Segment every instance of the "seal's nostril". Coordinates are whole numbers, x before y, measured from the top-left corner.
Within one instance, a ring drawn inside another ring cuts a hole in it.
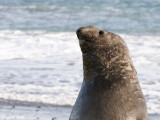
[[[78,35],[81,31],[81,29],[78,29],[77,32]]]

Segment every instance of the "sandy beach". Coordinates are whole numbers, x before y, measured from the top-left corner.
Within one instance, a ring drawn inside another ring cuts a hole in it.
[[[0,110],[0,120],[69,120],[69,117],[72,107],[67,106],[63,107],[65,106],[23,106],[17,105],[19,106],[13,106],[11,105],[7,106],[1,105]],[[149,114],[149,120],[158,120],[160,119],[160,115],[158,114]]]
[[[69,119],[69,115],[71,110],[71,107],[57,107],[55,106],[56,107],[51,106],[53,107],[46,106],[40,107],[42,106],[28,106],[30,107],[26,106],[1,106],[0,109],[0,120],[67,120]]]

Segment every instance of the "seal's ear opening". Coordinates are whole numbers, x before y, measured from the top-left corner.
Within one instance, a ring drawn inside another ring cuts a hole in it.
[[[103,35],[104,33],[104,31],[100,30],[99,33],[99,35]]]

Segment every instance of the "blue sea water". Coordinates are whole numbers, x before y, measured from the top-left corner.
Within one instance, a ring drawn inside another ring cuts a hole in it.
[[[73,0],[0,0],[0,29],[3,30],[9,29],[10,30],[24,30],[22,31],[31,30],[42,30],[58,32],[62,32],[75,31],[79,27],[89,25],[94,25],[100,28],[106,29],[111,31],[120,33],[141,34],[159,34],[160,30],[160,26],[159,22],[160,18],[159,14],[160,14],[160,0],[140,0],[142,1],[136,0],[133,1],[129,0],[83,0],[79,1]]]
[[[126,42],[130,50],[133,61],[138,73],[138,77],[147,102],[148,110],[149,114],[160,114],[160,59],[160,0],[131,0],[62,0],[0,0],[0,92],[0,100],[4,102],[5,101],[12,103],[19,101],[19,104],[23,103],[32,104],[36,103],[58,105],[73,105],[80,89],[83,76],[81,52],[75,32],[77,28],[84,26],[93,25],[101,29],[104,29],[121,35]]]

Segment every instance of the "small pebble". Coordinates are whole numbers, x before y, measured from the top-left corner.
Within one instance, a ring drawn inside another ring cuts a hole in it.
[[[53,120],[58,119],[55,117],[53,118],[51,119]]]

